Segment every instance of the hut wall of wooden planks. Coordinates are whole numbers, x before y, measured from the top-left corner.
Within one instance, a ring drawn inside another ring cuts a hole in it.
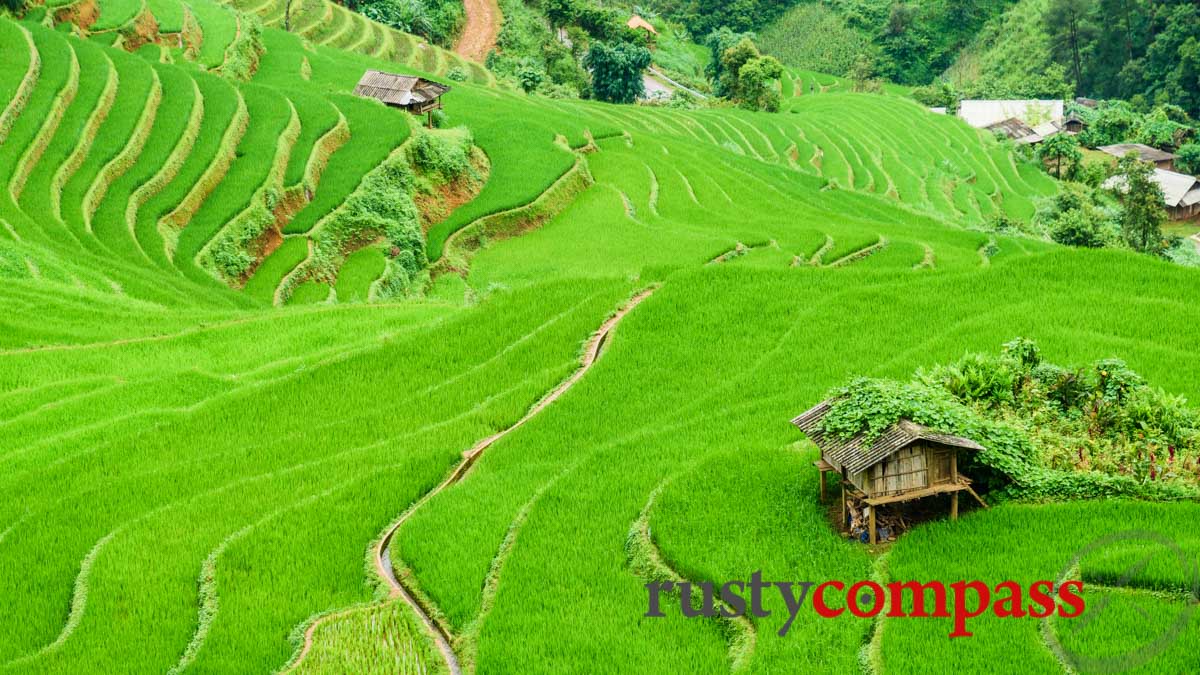
[[[972,490],[970,478],[959,474],[959,452],[984,449],[970,439],[942,433],[911,421],[902,419],[868,442],[864,433],[848,439],[826,434],[820,423],[834,401],[825,401],[792,420],[821,449],[821,457],[815,464],[821,473],[821,497],[826,497],[826,473],[839,473],[842,478],[843,522],[848,501],[862,506],[869,515],[870,543],[877,543],[876,511],[879,506],[946,494],[951,497],[951,518],[957,518],[959,492],[966,491],[986,507],[986,503]]]

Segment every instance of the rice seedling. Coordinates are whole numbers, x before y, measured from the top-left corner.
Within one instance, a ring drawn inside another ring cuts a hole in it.
[[[271,28],[253,83],[235,83],[189,66],[182,51],[170,65],[0,18],[0,94],[22,105],[1,109],[0,184],[23,174],[20,195],[0,190],[0,557],[0,667],[16,672],[278,670],[294,660],[313,616],[335,614],[316,628],[302,671],[441,671],[440,655],[408,606],[380,600],[370,548],[401,513],[433,490],[476,442],[510,426],[578,368],[580,345],[638,288],[658,286],[606,339],[602,358],[565,393],[479,457],[463,479],[423,503],[397,532],[388,556],[478,672],[845,671],[867,661],[886,674],[953,662],[981,672],[1019,651],[1029,671],[1061,672],[1046,631],[1074,650],[1101,657],[1138,644],[1176,609],[1186,576],[1159,553],[1127,580],[1134,593],[1153,593],[1147,622],[1119,607],[1084,629],[977,618],[971,640],[948,640],[946,621],[823,619],[801,613],[786,636],[787,606],[776,596],[748,623],[646,617],[646,579],[664,572],[697,582],[764,577],[1031,580],[1058,573],[1093,538],[1129,526],[1170,535],[1191,555],[1200,542],[1167,524],[1195,520],[1195,505],[1118,502],[1011,504],[916,528],[893,546],[885,564],[836,534],[818,500],[812,451],[786,421],[852,375],[899,377],[1028,335],[1057,363],[1118,356],[1169,392],[1196,397],[1197,273],[1124,252],[1076,250],[969,229],[996,213],[1022,218],[1056,185],[989,138],[900,98],[844,93],[845,80],[795,71],[783,114],[718,109],[689,111],[553,100],[489,87],[490,75],[478,66],[444,98],[448,124],[465,126],[491,166],[482,192],[425,232],[428,257],[439,258],[456,231],[454,268],[408,298],[367,302],[394,261],[375,241],[355,241],[337,272],[315,280],[288,277],[309,256],[311,231],[408,139],[415,119],[349,94],[365,69],[446,71],[460,60],[321,1],[297,3],[292,28],[320,47]],[[241,291],[215,280],[194,260],[257,200],[304,183],[314,151],[342,113],[351,131],[300,210],[260,241]],[[199,0],[187,4],[204,33],[198,64],[217,69],[238,32],[237,13]],[[1153,550],[1136,543],[1081,560],[1084,583],[1109,586]],[[1194,643],[1192,627],[1147,671],[1187,671]],[[164,27],[183,24],[181,5],[152,0]],[[27,28],[42,63],[29,86]],[[281,2],[240,4],[276,21]],[[161,93],[152,123],[145,116],[157,80]],[[130,8],[101,0],[110,18]],[[289,306],[270,307],[289,283]],[[24,162],[26,148],[44,146],[37,161]],[[482,217],[496,226],[475,238]]]
[[[335,288],[339,302],[360,301],[368,301],[371,284],[381,277],[384,271],[386,263],[385,253],[377,247],[366,247],[350,255],[340,269]]]

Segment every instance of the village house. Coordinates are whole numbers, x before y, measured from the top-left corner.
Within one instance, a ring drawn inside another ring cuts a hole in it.
[[[1115,157],[1119,159],[1124,157],[1131,152],[1135,153],[1140,161],[1152,163],[1156,168],[1170,172],[1174,170],[1175,155],[1143,144],[1133,143],[1124,143],[1099,147],[1098,150]]]
[[[399,108],[416,115],[427,114],[428,124],[432,128],[432,110],[443,108],[439,97],[450,90],[449,86],[415,76],[402,75],[373,70],[368,70],[362,77],[355,88],[354,93],[359,96],[376,99],[391,107]]]
[[[1054,135],[1063,131],[1063,105],[1062,101],[1042,100],[963,100],[958,115],[971,126],[989,131],[1012,140],[1019,145],[1035,145]]]
[[[848,440],[824,433],[820,423],[831,408],[834,400],[826,400],[791,421],[820,449],[821,457],[814,464],[820,472],[821,498],[825,498],[827,473],[838,473],[842,478],[841,521],[845,526],[847,509],[859,503],[867,515],[868,540],[873,544],[878,542],[877,507],[944,494],[951,495],[950,517],[957,520],[960,492],[966,491],[986,507],[985,503],[971,487],[972,481],[959,472],[960,452],[984,450],[982,446],[969,439],[942,433],[908,420],[900,420],[868,444],[861,433]]]
[[[1200,180],[1190,175],[1160,169],[1156,169],[1150,178],[1162,189],[1165,209],[1172,220],[1186,220],[1200,215]],[[1102,185],[1109,190],[1125,191],[1125,176],[1114,176]]]
[[[1064,116],[1064,103],[1060,100],[968,100],[961,101],[958,113],[959,117],[972,127],[983,129],[1015,118],[1032,129],[1049,122],[1060,123]]]

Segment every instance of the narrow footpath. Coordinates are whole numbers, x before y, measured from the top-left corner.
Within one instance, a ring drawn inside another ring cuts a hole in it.
[[[579,368],[554,388],[513,425],[481,440],[463,454],[463,459],[442,483],[415,502],[389,527],[371,551],[376,573],[386,582],[391,598],[402,600],[412,608],[434,640],[446,663],[451,675],[461,675],[462,670],[451,644],[453,638],[431,617],[431,612],[396,575],[390,560],[389,549],[395,535],[403,524],[423,505],[439,493],[462,480],[481,455],[490,447],[543,411],[580,381],[597,361],[608,339],[624,317],[658,288],[650,287],[639,292],[603,323],[587,342]],[[295,671],[311,650],[315,631],[323,623],[365,609],[360,607],[330,614],[316,620],[305,631],[302,649],[287,671]]]

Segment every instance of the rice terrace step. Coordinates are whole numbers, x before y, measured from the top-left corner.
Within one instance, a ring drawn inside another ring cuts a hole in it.
[[[839,3],[427,0],[0,0],[0,607],[0,673],[998,673],[1195,673],[1200,651],[1200,327],[1200,12],[1187,0]]]

